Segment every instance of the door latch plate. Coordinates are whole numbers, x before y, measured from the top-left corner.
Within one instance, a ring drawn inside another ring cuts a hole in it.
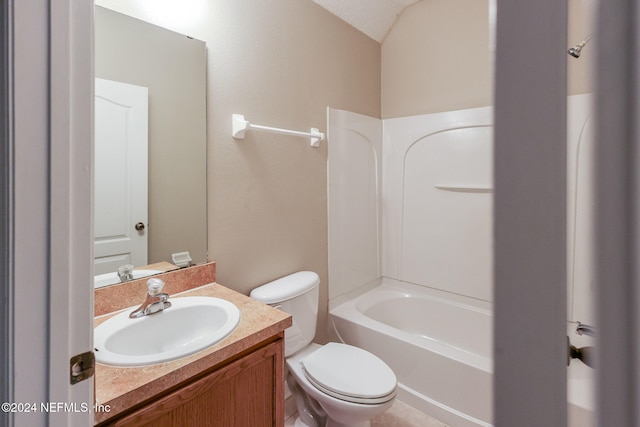
[[[93,376],[95,371],[95,357],[93,351],[90,351],[74,356],[70,359],[70,384],[72,385],[89,378]]]

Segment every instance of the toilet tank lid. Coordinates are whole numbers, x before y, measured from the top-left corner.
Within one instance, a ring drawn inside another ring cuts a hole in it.
[[[309,271],[301,271],[286,276],[263,285],[251,290],[250,297],[254,299],[267,304],[271,304],[283,302],[303,294],[318,286],[320,282],[319,276],[315,272]]]

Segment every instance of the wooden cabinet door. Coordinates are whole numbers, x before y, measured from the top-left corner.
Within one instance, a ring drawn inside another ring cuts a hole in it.
[[[282,339],[259,349],[218,370],[163,397],[109,425],[115,427],[242,427],[268,427],[284,425],[284,388]]]

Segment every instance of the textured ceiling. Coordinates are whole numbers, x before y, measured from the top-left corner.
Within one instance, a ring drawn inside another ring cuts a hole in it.
[[[389,30],[392,26],[405,7],[420,0],[313,0],[313,1],[348,23],[355,27],[376,41],[382,42]]]

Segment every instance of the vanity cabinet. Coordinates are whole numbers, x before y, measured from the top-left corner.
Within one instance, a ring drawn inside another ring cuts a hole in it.
[[[284,413],[283,332],[275,340],[256,347],[220,365],[143,406],[115,420],[108,420],[99,427],[198,427],[202,426],[239,427],[284,426]]]

